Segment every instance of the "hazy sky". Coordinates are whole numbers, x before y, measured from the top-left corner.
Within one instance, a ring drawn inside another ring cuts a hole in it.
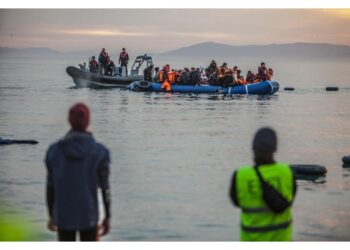
[[[183,10],[166,9],[142,10],[135,9],[83,10],[52,9],[36,10],[14,10],[0,9],[0,47],[47,47],[63,51],[107,48],[109,50],[119,50],[122,46],[133,52],[161,52],[202,42],[213,41],[233,45],[264,44],[302,42],[314,42],[350,45],[350,9],[331,10],[315,9],[220,9],[195,10],[191,9]]]

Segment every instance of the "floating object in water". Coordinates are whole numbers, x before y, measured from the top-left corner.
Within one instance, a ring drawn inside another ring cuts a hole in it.
[[[303,180],[311,178],[312,180],[313,178],[314,177],[318,177],[323,176],[327,173],[327,169],[323,166],[310,164],[293,164],[295,165],[290,165],[291,169],[292,169],[296,179],[303,179]]]
[[[340,89],[337,87],[326,87],[326,89],[325,87],[326,91],[337,91]]]
[[[147,92],[160,92],[183,93],[193,93],[198,94],[202,93],[211,94],[229,94],[227,95],[236,94],[244,94],[265,95],[269,95],[273,94],[277,92],[279,88],[279,83],[275,81],[265,81],[253,84],[241,85],[239,86],[225,87],[209,85],[197,85],[199,86],[191,85],[171,85],[171,91],[165,91],[161,88],[162,84],[161,83],[142,81],[135,81],[128,86],[128,89],[132,91]]]
[[[346,168],[350,168],[350,155],[346,156],[345,155],[342,159],[343,163],[343,167]]]
[[[293,87],[285,87],[284,90],[289,91],[293,91],[296,89]]]
[[[0,145],[4,145],[17,144],[38,144],[38,141],[32,140],[14,140],[4,139],[0,138]]]

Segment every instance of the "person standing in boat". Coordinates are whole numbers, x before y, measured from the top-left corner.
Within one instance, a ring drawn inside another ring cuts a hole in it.
[[[128,71],[127,67],[129,59],[129,57],[128,53],[127,53],[125,48],[122,48],[122,51],[119,56],[119,61],[120,67],[125,67],[126,69],[126,75],[128,75]]]
[[[241,217],[240,221],[241,225],[240,238],[243,241],[288,241],[292,240],[292,203],[295,197],[297,187],[293,173],[288,164],[275,162],[273,155],[277,148],[277,137],[275,131],[270,128],[261,128],[256,133],[253,142],[253,146],[255,166],[247,166],[238,168],[234,173],[231,182],[229,193],[230,198],[233,204],[241,208]]]
[[[89,71],[93,73],[98,73],[98,63],[95,58],[95,56],[92,56],[92,57],[89,63]]]
[[[109,55],[108,54],[105,49],[106,48],[103,48],[99,55],[98,59],[98,63],[99,62],[101,67],[100,68],[100,74],[106,74],[107,69],[106,68]]]
[[[68,119],[71,126],[71,129],[64,138],[53,144],[49,148],[47,152],[45,162],[47,171],[46,190],[46,198],[49,217],[47,226],[50,231],[58,231],[58,241],[76,241],[76,233],[79,232],[81,241],[97,241],[99,236],[105,235],[109,232],[111,215],[110,208],[109,167],[110,161],[109,150],[101,144],[96,142],[91,133],[87,131],[90,118],[90,112],[88,107],[82,103],[78,103],[70,108]],[[98,224],[98,198],[97,193],[99,188],[101,188],[105,214],[101,227]]]

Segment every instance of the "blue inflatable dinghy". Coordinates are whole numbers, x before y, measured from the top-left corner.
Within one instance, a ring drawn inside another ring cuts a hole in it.
[[[172,85],[171,90],[166,92],[178,93],[199,93],[216,94],[214,93],[223,94],[243,94],[264,95],[268,95],[273,94],[277,92],[279,88],[279,83],[275,81],[264,81],[259,83],[236,86],[230,87],[226,87],[207,85],[200,85],[196,86],[192,85]],[[161,88],[162,84],[160,83],[144,81],[133,81],[127,88],[132,91],[145,92],[164,92],[166,91]]]

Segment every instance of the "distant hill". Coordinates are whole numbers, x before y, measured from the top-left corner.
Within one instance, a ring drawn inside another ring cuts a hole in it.
[[[159,54],[159,56],[170,57],[221,57],[229,55],[240,57],[244,56],[251,57],[249,56],[272,57],[304,57],[308,58],[313,57],[322,58],[333,57],[331,58],[339,57],[346,58],[350,57],[350,46],[342,45],[325,44],[303,43],[281,44],[261,45],[257,45],[235,46],[212,42],[206,42],[174,50]]]
[[[48,48],[41,47],[37,48],[14,48],[0,47],[0,55],[19,56],[28,56],[49,57],[62,57],[73,56],[77,56],[85,58],[90,56],[94,53],[93,51],[85,50],[66,52],[62,52]]]
[[[319,43],[302,43],[282,44],[260,45],[253,45],[237,46],[211,42],[206,42],[189,46],[158,54],[151,53],[155,57],[172,58],[177,57],[206,58],[210,57],[214,58],[223,57],[257,57],[266,58],[270,57],[301,58],[350,58],[350,46]],[[47,48],[25,48],[21,49],[0,47],[0,55],[21,56],[66,57],[76,57],[87,58],[93,55],[98,55],[98,51],[89,50],[85,50],[66,52],[62,52]]]

